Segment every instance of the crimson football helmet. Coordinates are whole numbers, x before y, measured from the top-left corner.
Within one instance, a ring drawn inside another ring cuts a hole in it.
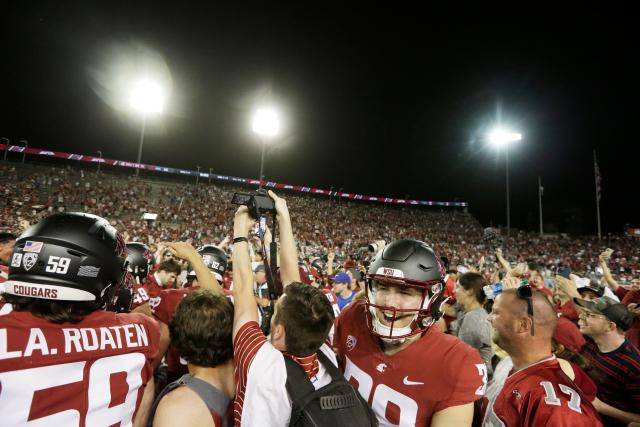
[[[368,326],[371,332],[387,342],[399,343],[408,337],[424,332],[441,316],[440,307],[443,296],[445,271],[440,259],[426,243],[416,240],[397,240],[386,246],[383,250],[370,265],[366,277],[365,296],[366,314]],[[417,288],[422,291],[422,301],[419,307],[408,309],[402,309],[395,307],[376,304],[377,286],[386,285]],[[403,317],[407,314],[412,314],[413,318],[410,324],[404,327],[395,327],[396,322],[399,317]],[[386,326],[380,320],[378,311],[380,311],[390,325]]]
[[[8,280],[5,284],[5,292],[14,295],[53,300],[72,301],[102,301],[107,309],[121,311],[125,311],[129,308],[123,306],[131,301],[133,283],[125,268],[125,260],[126,252],[124,240],[118,231],[106,220],[98,216],[84,213],[62,213],[49,216],[28,229],[17,239],[12,256]]]

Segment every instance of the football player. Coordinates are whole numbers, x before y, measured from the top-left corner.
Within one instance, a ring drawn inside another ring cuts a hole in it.
[[[346,378],[355,385],[373,409],[381,425],[452,426],[471,426],[475,401],[483,397],[487,379],[487,370],[477,351],[455,337],[443,333],[433,324],[441,315],[440,308],[444,283],[444,269],[438,256],[423,242],[415,240],[400,240],[388,244],[369,266],[364,299],[354,301],[342,311],[336,322],[334,344]]]
[[[133,310],[138,307],[145,305],[149,301],[150,295],[149,289],[145,282],[147,276],[153,267],[154,258],[148,246],[142,243],[136,242],[130,242],[126,244],[127,254],[127,270],[131,273],[135,280],[133,302],[131,308]],[[150,310],[144,314],[150,315]],[[148,304],[146,306],[148,310]]]
[[[132,278],[125,269],[125,244],[120,234],[104,219],[94,215],[78,213],[64,213],[50,216],[24,232],[16,241],[8,280],[5,284],[5,302],[0,304],[0,411],[3,425],[128,425],[145,421],[154,392],[153,367],[158,361],[160,342],[159,327],[154,320],[141,314],[117,314],[103,309],[127,309],[131,301]]]
[[[187,294],[200,287],[213,290],[217,294],[223,293],[220,283],[227,267],[228,261],[225,252],[213,245],[206,245],[196,250],[187,242],[165,242],[164,244],[178,258],[188,261],[192,269],[190,273],[194,276],[190,281],[191,286],[184,288],[162,290],[159,295],[150,302],[151,309],[156,319],[160,321],[163,331],[168,331],[168,326],[179,303]],[[166,357],[167,369],[167,378],[170,383],[187,372],[187,364],[185,360],[181,359],[175,347],[169,346]]]

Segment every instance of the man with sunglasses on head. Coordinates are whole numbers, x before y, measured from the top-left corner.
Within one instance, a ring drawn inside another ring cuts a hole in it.
[[[358,390],[374,410],[380,425],[417,426],[471,426],[475,401],[483,397],[487,379],[487,370],[477,350],[450,335],[445,335],[434,324],[441,315],[440,307],[443,301],[444,280],[445,272],[441,260],[426,243],[415,240],[398,240],[387,245],[369,266],[364,299],[352,301],[337,318],[335,326],[334,343],[345,376]]]
[[[591,338],[582,348],[582,354],[592,361],[604,375],[605,379],[599,387],[594,405],[608,425],[617,426],[624,426],[633,421],[640,422],[640,351],[625,338],[625,333],[631,326],[633,322],[633,316],[624,305],[605,296],[590,301],[583,299],[573,298],[580,311],[579,320],[580,331],[585,335]]]
[[[514,289],[506,289],[496,299],[488,319],[493,328],[492,335],[493,341],[508,353],[513,362],[513,368],[506,379],[501,391],[484,404],[484,426],[537,426],[542,425],[565,426],[603,426],[594,407],[584,396],[582,391],[563,370],[559,362],[552,353],[552,339],[557,323],[557,314],[545,295],[527,284]]]

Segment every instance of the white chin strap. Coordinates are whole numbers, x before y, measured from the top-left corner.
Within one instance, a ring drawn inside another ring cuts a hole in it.
[[[411,324],[417,319],[417,312],[407,326],[403,327],[394,327],[393,330],[388,326],[383,325],[378,318],[376,310],[374,307],[370,307],[370,311],[372,316],[372,325],[375,332],[380,335],[380,339],[387,344],[400,344],[404,342],[407,337],[399,338],[392,338],[399,336],[406,335],[412,332]]]

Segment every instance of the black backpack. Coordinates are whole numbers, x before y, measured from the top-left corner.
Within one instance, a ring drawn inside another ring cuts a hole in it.
[[[322,351],[318,350],[317,355],[319,360],[333,379],[330,383],[316,390],[307,376],[303,368],[294,361],[286,357],[284,358],[287,371],[286,389],[292,401],[292,408],[290,426],[295,427],[333,427],[348,426],[352,427],[379,426],[375,415],[367,403],[355,389],[346,380],[336,367]]]

